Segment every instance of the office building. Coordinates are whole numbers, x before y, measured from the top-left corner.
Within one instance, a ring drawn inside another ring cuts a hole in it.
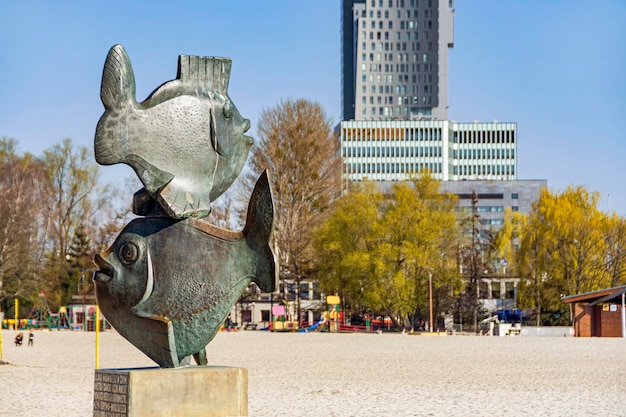
[[[342,120],[410,120],[425,119],[446,120],[448,111],[448,48],[453,48],[453,0],[343,0],[342,7]]]
[[[457,122],[448,120],[448,51],[454,44],[453,28],[454,4],[453,0],[342,0],[342,121],[339,128],[343,166],[342,173],[344,190],[350,182],[368,180],[379,182],[404,181],[426,170],[446,188],[460,196],[477,192],[477,184],[484,182],[501,189],[497,194],[518,194],[510,188],[529,188],[522,182],[515,183],[518,177],[517,162],[517,124],[492,122]],[[522,204],[514,205],[526,212],[544,184],[544,180],[533,181],[532,194],[523,193]],[[495,225],[501,220],[493,219]]]
[[[427,170],[436,179],[442,181],[487,180],[509,181],[517,179],[517,123],[459,123],[446,120],[418,121],[404,121],[382,120],[377,121],[353,120],[341,122],[340,134],[343,169],[342,175],[345,182],[366,180],[379,181],[396,181],[409,180],[411,176]]]

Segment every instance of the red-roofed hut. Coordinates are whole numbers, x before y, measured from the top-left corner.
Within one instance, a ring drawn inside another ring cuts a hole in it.
[[[575,337],[626,337],[626,286],[620,286],[586,293],[562,297],[564,303],[574,303],[574,319],[573,324]]]

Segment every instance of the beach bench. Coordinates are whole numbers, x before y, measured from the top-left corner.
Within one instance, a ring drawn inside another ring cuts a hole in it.
[[[257,328],[257,323],[245,323],[243,327],[243,330],[256,330]]]
[[[521,331],[521,329],[514,327],[512,327],[507,331],[506,336],[519,336]]]

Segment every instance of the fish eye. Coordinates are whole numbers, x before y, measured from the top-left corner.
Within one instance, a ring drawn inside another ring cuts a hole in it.
[[[230,100],[226,100],[224,104],[223,109],[224,116],[225,118],[230,119],[232,116],[233,112],[232,103]]]
[[[120,247],[119,252],[119,257],[123,264],[128,265],[135,262],[138,258],[139,254],[139,247],[135,244],[130,242],[126,242]]]

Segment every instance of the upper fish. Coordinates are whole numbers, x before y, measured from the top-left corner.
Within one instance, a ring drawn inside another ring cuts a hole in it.
[[[242,117],[227,93],[232,60],[226,58],[179,55],[177,78],[161,85],[142,103],[136,102],[135,79],[129,58],[123,46],[115,45],[110,49],[104,65],[101,87],[101,99],[105,109],[96,128],[94,147],[96,161],[102,165],[127,164],[135,171],[150,196],[157,201],[169,217],[180,219],[189,217],[202,218],[210,213],[210,203],[222,194],[238,176],[247,158],[253,139],[245,134],[250,129],[250,121]]]

